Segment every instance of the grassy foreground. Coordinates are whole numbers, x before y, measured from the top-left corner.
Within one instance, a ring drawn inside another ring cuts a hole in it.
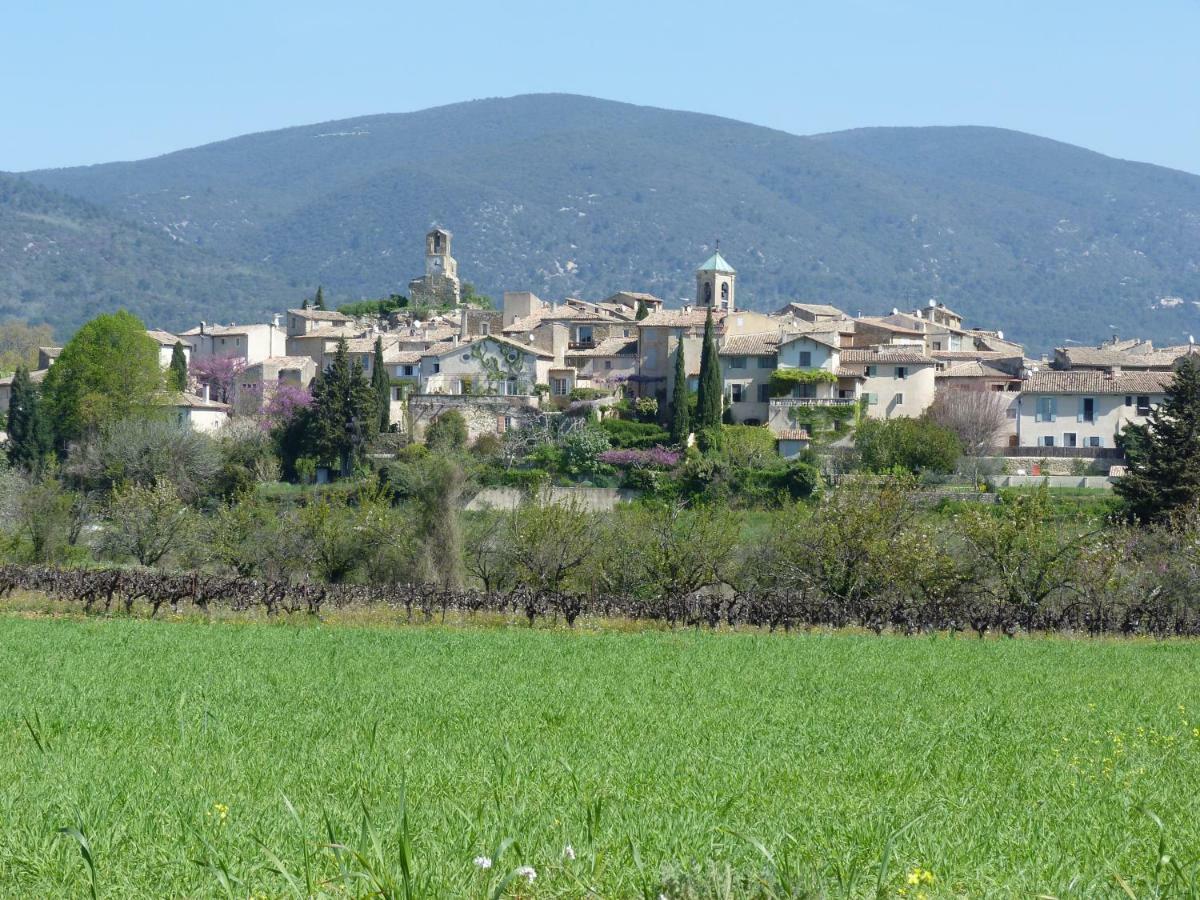
[[[411,877],[412,896],[489,897],[519,865],[537,872],[508,881],[502,894],[522,897],[637,896],[919,896],[1191,896],[1200,852],[1199,644],[1171,643],[678,633],[594,633],[512,628],[386,628],[0,617],[0,892],[7,896],[89,896],[93,869],[97,895],[277,897],[318,893],[361,896]]]

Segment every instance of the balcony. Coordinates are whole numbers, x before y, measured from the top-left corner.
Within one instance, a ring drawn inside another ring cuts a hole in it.
[[[770,399],[770,405],[781,408],[806,407],[853,406],[859,402],[854,399],[824,398],[804,398],[782,397]]]
[[[568,350],[586,350],[595,348],[596,342],[594,338],[583,338],[575,340],[568,341]]]

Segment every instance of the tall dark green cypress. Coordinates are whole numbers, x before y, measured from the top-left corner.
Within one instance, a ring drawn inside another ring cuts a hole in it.
[[[1144,522],[1160,520],[1176,510],[1200,501],[1200,365],[1190,356],[1181,363],[1162,403],[1151,412],[1145,427],[1130,426],[1126,449],[1128,473],[1114,483],[1115,493],[1123,500],[1126,513]]]
[[[375,343],[372,373],[372,386],[375,392],[379,418],[379,432],[388,432],[390,425],[390,413],[391,385],[384,360],[382,336],[377,336]]]
[[[637,305],[635,318],[637,322],[643,320],[649,316],[649,310],[644,300],[639,299]]]
[[[187,388],[188,374],[187,360],[182,342],[176,341],[172,351],[172,355],[167,374],[167,382],[170,389],[182,392]]]
[[[704,451],[719,441],[723,402],[723,388],[719,360],[715,341],[712,311],[710,307],[706,317],[700,367],[696,421],[693,426]]]
[[[19,366],[14,376],[10,394],[7,430],[8,438],[7,455],[11,464],[29,471],[37,471],[49,456],[54,445],[49,421],[42,408],[39,390],[32,382],[25,366]]]
[[[323,289],[319,284],[314,301],[314,308],[317,310],[325,310],[325,305],[323,295]]]
[[[311,431],[309,436],[317,456],[324,462],[339,464],[342,475],[349,475],[353,470],[353,464],[365,454],[368,435],[373,432],[379,420],[375,393],[358,363],[351,364],[345,338],[339,340],[334,357],[330,364],[312,383]]]
[[[690,430],[690,420],[688,406],[688,390],[687,386],[684,353],[684,342],[681,336],[675,355],[674,381],[672,389],[670,427],[669,432],[671,443],[681,446],[686,446]]]

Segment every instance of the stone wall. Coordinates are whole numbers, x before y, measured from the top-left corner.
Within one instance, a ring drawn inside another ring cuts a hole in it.
[[[594,512],[602,512],[611,511],[618,503],[632,501],[639,496],[638,492],[613,488],[579,487],[552,487],[548,489],[548,496],[551,502],[560,503],[571,502],[579,504],[583,509]],[[517,508],[527,494],[517,488],[500,488],[482,489],[467,505],[466,509],[475,511],[484,509],[509,510]]]
[[[423,440],[426,429],[439,416],[450,409],[460,412],[466,422],[469,442],[484,434],[499,434],[510,428],[520,427],[541,413],[536,396],[487,396],[440,394],[418,394],[409,399],[409,417],[413,440]]]

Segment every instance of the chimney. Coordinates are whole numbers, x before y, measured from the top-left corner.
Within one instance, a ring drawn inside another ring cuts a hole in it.
[[[210,399],[210,385],[205,381],[202,385],[202,399],[207,403]]]
[[[272,326],[277,329],[280,327],[281,315],[277,313],[272,315]]]
[[[206,333],[207,323],[203,319],[200,323],[199,332],[202,336]]]

